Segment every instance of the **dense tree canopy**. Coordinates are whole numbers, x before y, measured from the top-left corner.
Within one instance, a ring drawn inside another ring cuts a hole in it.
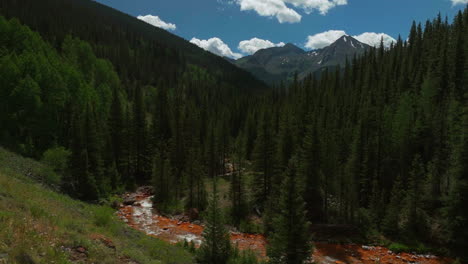
[[[372,48],[360,57],[350,58],[343,68],[325,69],[320,73],[268,90],[244,72],[211,55],[202,56],[187,44],[178,44],[170,48],[148,36],[155,32],[175,43],[182,41],[114,11],[107,13],[98,27],[87,27],[95,20],[69,19],[63,16],[33,16],[18,1],[6,0],[0,3],[1,14],[25,18],[25,23],[41,33],[35,32],[15,19],[0,18],[0,144],[25,155],[37,158],[46,157],[58,149],[67,156],[68,166],[56,170],[62,175],[61,188],[75,197],[95,201],[142,184],[154,183],[156,193],[155,201],[163,206],[206,209],[206,181],[226,173],[227,162],[231,161],[238,170],[230,174],[233,222],[238,225],[252,212],[277,219],[273,225],[264,227],[274,242],[291,235],[285,231],[287,214],[276,215],[277,207],[295,209],[290,212],[305,231],[309,222],[357,225],[364,231],[372,229],[391,237],[414,239],[459,250],[467,247],[468,217],[468,153],[468,8],[458,14],[451,24],[439,17],[422,25],[413,23],[408,41],[399,40],[388,49]],[[308,248],[275,242],[276,252],[293,259],[291,263],[301,263]],[[213,198],[208,211],[215,222],[218,216]],[[298,228],[291,236],[302,241],[309,241]],[[124,30],[126,23],[140,29],[133,35]],[[47,4],[64,4],[63,0],[47,0]],[[85,9],[88,5],[65,1]],[[119,34],[110,35],[106,24]],[[250,186],[245,183],[247,176],[252,178]],[[30,7],[38,1],[26,1]],[[260,89],[249,89],[257,84]]]

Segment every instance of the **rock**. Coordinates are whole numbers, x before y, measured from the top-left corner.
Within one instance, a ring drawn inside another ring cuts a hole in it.
[[[124,206],[118,201],[116,200],[112,202],[111,206],[112,208],[117,210],[118,209]]]
[[[362,245],[362,249],[367,250],[374,250],[374,247],[370,246],[368,246]]]
[[[132,196],[125,197],[123,203],[125,205],[133,205],[136,201],[136,196],[135,198],[132,194]]]
[[[137,188],[136,193],[140,193],[148,195],[153,195],[154,193],[154,188],[151,186],[142,186]]]
[[[186,215],[180,215],[174,218],[180,222],[190,222],[190,218]]]
[[[87,252],[86,248],[82,247],[83,246],[79,246],[72,249],[66,248],[64,250],[69,252],[70,256],[70,258],[73,262],[77,262],[84,263],[87,258]]]
[[[15,257],[15,259],[18,263],[27,264],[34,264],[38,263],[33,259],[33,257],[27,253],[23,252],[19,254],[19,255]]]
[[[83,247],[80,246],[75,249],[75,250],[80,253],[86,253],[86,249]]]
[[[105,238],[101,239],[101,242],[107,247],[111,249],[117,250],[116,249],[116,247],[110,239],[106,239]]]
[[[190,221],[193,221],[199,219],[199,212],[197,208],[192,208],[190,209],[189,210],[188,214]]]
[[[233,173],[235,169],[234,170],[234,165],[232,163],[228,162],[226,163],[225,164],[225,171],[227,174],[232,173]]]
[[[201,221],[197,220],[193,221],[193,224],[196,225],[200,225],[201,223]]]

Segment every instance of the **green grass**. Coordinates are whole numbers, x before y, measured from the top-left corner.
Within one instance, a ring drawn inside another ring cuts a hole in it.
[[[131,229],[118,219],[111,208],[104,206],[93,205],[72,199],[65,195],[56,192],[38,182],[39,177],[37,173],[43,171],[43,165],[33,160],[20,157],[0,148],[0,263],[65,263],[193,263],[193,256],[186,250],[180,247],[174,246],[157,239],[147,236],[141,232]],[[87,256],[74,262],[71,258],[77,247],[85,247]],[[103,239],[109,241],[114,245],[115,249],[104,243]]]

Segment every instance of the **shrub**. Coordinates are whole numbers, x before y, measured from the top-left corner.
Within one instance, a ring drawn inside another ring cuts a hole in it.
[[[261,233],[263,232],[263,228],[262,225],[260,225],[251,221],[245,220],[241,220],[239,227],[239,231],[245,233],[249,233],[253,234],[257,233]]]
[[[406,252],[410,251],[410,248],[406,245],[398,243],[392,243],[391,245],[390,243],[389,249],[393,252],[398,253],[402,252]]]
[[[39,174],[43,182],[44,182],[50,185],[59,185],[61,182],[61,177],[59,174],[55,173],[53,169],[52,168],[48,166],[45,166],[40,169]]]
[[[108,227],[112,220],[112,212],[109,208],[103,207],[97,207],[94,211],[94,222],[97,226],[104,227]]]
[[[51,169],[45,169],[48,176],[52,173],[52,172],[56,174],[48,177],[50,180],[55,181],[59,181],[61,176],[65,174],[68,167],[68,163],[71,153],[71,152],[63,147],[59,146],[60,147],[53,147],[49,149],[44,152],[41,160],[43,164],[49,167]],[[53,171],[46,171],[51,170]]]

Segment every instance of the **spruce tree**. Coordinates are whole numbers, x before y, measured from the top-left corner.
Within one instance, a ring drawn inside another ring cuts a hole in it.
[[[447,220],[448,224],[447,228],[449,233],[450,241],[456,250],[461,250],[462,253],[466,248],[467,243],[466,239],[468,236],[468,215],[467,211],[468,205],[468,107],[466,104],[463,110],[463,117],[462,126],[463,130],[460,141],[455,150],[455,158],[451,172],[454,176],[454,180],[448,199],[446,208]],[[464,99],[466,103],[468,100],[468,93],[466,93]]]
[[[298,182],[297,171],[297,162],[294,157],[290,162],[287,170],[284,176],[284,180],[281,186],[281,194],[279,198],[279,202],[276,215],[273,219],[273,228],[274,230],[268,238],[268,245],[267,252],[270,264],[271,263],[302,264],[310,257],[312,246],[310,233],[309,229],[310,225],[306,218],[305,204],[303,199],[299,190],[300,183]]]
[[[304,181],[304,199],[306,203],[309,216],[311,220],[319,221],[323,219],[323,205],[324,199],[322,191],[322,183],[320,171],[320,160],[319,151],[320,151],[317,132],[313,124],[308,124],[305,135],[303,139],[302,145],[299,151],[298,162],[298,177]]]
[[[233,158],[234,156],[234,170],[231,175],[230,196],[231,200],[232,212],[232,216],[234,225],[239,226],[240,222],[247,214],[247,203],[246,199],[244,178],[243,173],[245,152],[245,148],[244,137],[240,135],[237,140],[234,149]]]
[[[254,180],[253,189],[255,204],[262,209],[265,209],[265,203],[270,197],[272,190],[272,182],[276,175],[276,161],[275,156],[276,146],[274,137],[274,133],[272,125],[272,120],[268,112],[264,112],[258,128],[258,134],[252,156],[253,169],[255,173]]]
[[[384,218],[382,221],[382,229],[385,233],[389,235],[393,235],[398,234],[399,226],[399,214],[402,206],[401,201],[403,194],[403,184],[400,176],[398,176],[395,181],[390,195],[390,203],[386,206],[386,210]]]
[[[218,198],[216,178],[213,181],[213,193],[208,206],[206,218],[206,224],[203,233],[203,242],[197,254],[197,259],[199,263],[214,264],[223,264],[227,263],[231,255],[232,248],[229,233],[224,225],[224,220],[218,204],[219,196]]]

